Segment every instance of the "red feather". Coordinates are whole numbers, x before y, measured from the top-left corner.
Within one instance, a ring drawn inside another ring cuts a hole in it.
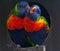
[[[12,14],[7,21],[7,25],[8,29],[12,30],[17,29],[22,29],[23,27],[23,19],[19,17]]]
[[[37,21],[33,21],[26,16],[24,20],[25,26],[25,30],[28,32],[32,32],[37,31],[43,28],[43,26],[44,28],[46,24],[44,23],[38,23]]]

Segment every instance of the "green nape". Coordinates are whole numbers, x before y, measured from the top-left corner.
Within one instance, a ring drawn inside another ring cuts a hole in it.
[[[49,29],[50,32],[50,29],[49,24],[47,20],[44,16],[38,16],[37,21],[40,21],[38,20],[43,19],[46,23],[46,24]]]
[[[18,10],[17,3],[13,11],[14,16],[15,15],[18,15]]]

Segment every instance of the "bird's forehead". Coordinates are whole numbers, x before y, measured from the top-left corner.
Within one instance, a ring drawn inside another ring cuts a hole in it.
[[[18,6],[25,6],[29,5],[28,2],[24,1],[22,1],[18,3]]]

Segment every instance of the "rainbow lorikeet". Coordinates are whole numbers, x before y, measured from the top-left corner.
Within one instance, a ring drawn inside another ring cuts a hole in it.
[[[24,19],[25,27],[25,31],[26,31],[29,38],[30,39],[32,40],[32,44],[33,43],[40,45],[45,39],[47,35],[47,33],[49,30],[49,28],[48,23],[44,16],[40,16],[41,14],[41,10],[39,6],[38,5],[34,5],[32,6],[31,7],[31,8],[27,10],[26,17]]]
[[[24,25],[24,21],[25,13],[28,8],[30,8],[28,2],[24,1],[19,1],[21,2],[17,3],[13,11],[9,17],[7,21],[7,26],[9,33],[10,31],[10,36],[12,40],[13,40],[15,44],[18,44],[22,46],[20,47],[29,47],[30,45],[27,40],[25,34],[26,34],[24,28],[23,29]]]

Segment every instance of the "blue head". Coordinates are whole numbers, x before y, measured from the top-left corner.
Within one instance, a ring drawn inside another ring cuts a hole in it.
[[[37,5],[32,5],[34,6],[30,6],[32,7],[28,9],[26,14],[29,18],[33,20],[33,21],[37,19],[37,17],[41,15],[41,10],[39,6]]]
[[[28,2],[24,1],[20,1],[18,4],[18,14],[20,17],[24,17],[25,15],[26,10],[31,7],[29,6]]]

